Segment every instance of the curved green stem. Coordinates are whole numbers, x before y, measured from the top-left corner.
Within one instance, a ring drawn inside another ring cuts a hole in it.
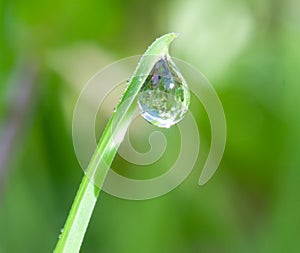
[[[147,76],[150,72],[156,61],[161,57],[168,54],[168,49],[171,42],[177,37],[177,33],[169,33],[157,39],[147,50],[140,60],[138,65],[130,81],[126,90],[108,123],[102,135],[98,145],[91,159],[87,169],[87,174],[83,178],[75,198],[66,222],[63,230],[60,236],[54,252],[59,253],[74,253],[79,252],[86,230],[99,194],[106,175],[115,156],[120,142],[116,143],[113,137],[121,135],[121,140],[124,135],[130,123],[135,111],[136,107],[135,99],[139,91]],[[95,186],[89,179],[95,175],[97,175],[97,184],[99,187]]]

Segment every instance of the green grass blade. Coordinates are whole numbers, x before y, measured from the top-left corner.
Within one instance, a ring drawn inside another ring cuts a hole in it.
[[[54,252],[59,253],[74,253],[79,252],[84,236],[95,205],[101,189],[95,185],[89,178],[97,179],[97,186],[102,186],[109,168],[116,154],[120,142],[115,141],[114,136],[121,136],[120,141],[121,141],[130,123],[137,105],[136,106],[135,100],[138,93],[147,76],[150,72],[156,61],[162,56],[168,54],[168,49],[171,42],[177,37],[177,33],[169,33],[159,38],[149,47],[141,58],[137,67],[132,77],[129,82],[128,86],[107,125],[102,135],[96,150],[93,155],[88,166],[86,173],[81,183],[62,232]]]

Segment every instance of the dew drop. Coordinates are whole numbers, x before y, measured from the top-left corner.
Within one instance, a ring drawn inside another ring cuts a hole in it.
[[[60,233],[58,237],[60,239],[62,236],[62,234],[64,230],[63,227],[60,231]]]
[[[182,120],[189,107],[190,99],[190,92],[185,80],[169,56],[165,56],[156,62],[153,68],[143,84],[138,96],[138,104],[144,118],[150,123],[159,127],[168,128]]]

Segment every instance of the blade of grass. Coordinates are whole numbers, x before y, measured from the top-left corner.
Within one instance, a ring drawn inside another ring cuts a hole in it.
[[[74,253],[79,252],[84,236],[95,205],[100,192],[100,188],[104,181],[109,168],[115,156],[120,143],[115,142],[114,136],[121,136],[121,141],[127,129],[134,114],[136,107],[135,99],[139,91],[147,76],[158,59],[162,56],[168,54],[168,49],[171,42],[177,37],[177,33],[169,33],[159,38],[149,47],[141,58],[135,71],[129,82],[128,86],[107,125],[101,137],[98,145],[91,159],[87,169],[87,175],[84,176],[77,193],[72,206],[63,230],[60,236],[54,252],[59,253]],[[97,175],[97,186],[88,178],[93,178]],[[119,122],[116,124],[113,122]]]

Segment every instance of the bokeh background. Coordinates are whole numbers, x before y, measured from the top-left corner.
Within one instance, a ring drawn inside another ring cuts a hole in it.
[[[83,174],[73,150],[71,129],[73,109],[80,91],[88,79],[101,68],[121,58],[143,53],[147,47],[156,37],[171,31],[180,32],[180,36],[172,45],[171,54],[194,65],[205,74],[214,86],[223,104],[227,120],[228,133],[226,150],[220,168],[209,183],[199,188],[197,182],[209,147],[210,137],[209,124],[205,111],[199,102],[192,103],[191,107],[201,130],[202,150],[194,170],[190,176],[182,185],[163,197],[142,202],[122,200],[101,192],[82,247],[82,252],[131,253],[241,252],[246,253],[257,252],[299,252],[300,218],[300,170],[299,145],[300,141],[299,120],[300,96],[299,76],[300,64],[300,2],[296,0],[207,0],[146,1],[141,0],[115,1],[92,0],[82,1],[15,1],[1,0],[0,5],[1,30],[0,45],[0,253],[35,252],[50,252],[54,249],[60,230],[63,226]],[[160,169],[170,162],[171,156],[143,169],[117,157],[113,165],[121,173],[128,173],[133,177],[154,176],[152,172],[161,173]],[[110,107],[98,116],[99,125],[96,131],[98,137],[115,105],[111,103]],[[132,137],[137,148],[142,151],[149,149],[147,140],[138,135]],[[166,135],[175,141],[179,131],[171,129]],[[178,144],[169,148],[170,154],[178,152]]]

